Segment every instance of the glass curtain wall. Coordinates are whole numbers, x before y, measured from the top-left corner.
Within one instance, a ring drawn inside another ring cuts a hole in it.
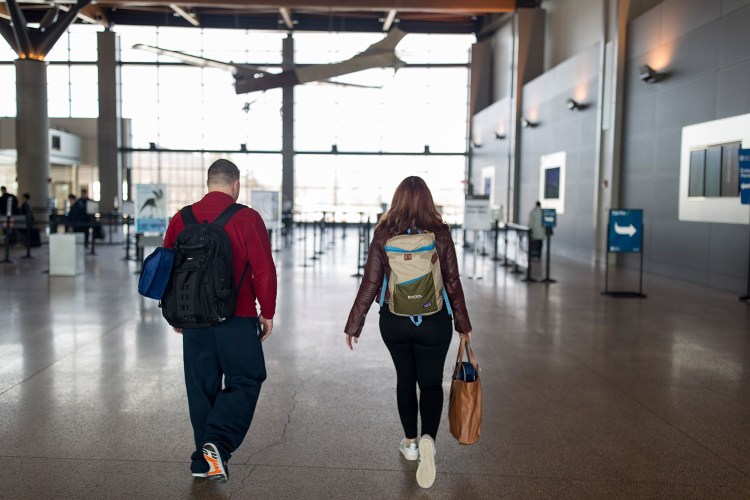
[[[461,218],[467,134],[468,58],[473,36],[409,34],[398,46],[397,55],[413,66],[400,69],[374,69],[339,77],[338,81],[375,87],[370,89],[306,84],[295,88],[295,182],[296,212],[313,212],[325,209],[342,213],[376,212],[389,201],[395,187],[405,175],[422,175],[449,219]],[[272,71],[280,71],[283,33],[227,29],[198,29],[116,26],[121,48],[122,113],[129,122],[129,147],[138,150],[123,156],[132,184],[162,182],[168,185],[170,211],[199,198],[205,190],[205,170],[216,157],[228,157],[241,167],[244,182],[240,201],[248,203],[251,189],[281,190],[281,90],[235,95],[231,73],[217,69],[190,67],[167,57],[132,48],[137,42],[190,53],[213,59],[257,66]],[[96,33],[101,27],[74,24],[49,55],[49,116],[97,117]],[[328,33],[295,33],[295,63],[312,64],[335,62],[351,57],[382,38],[382,34]],[[15,55],[6,45],[0,48],[0,116],[15,116]],[[426,150],[447,156],[413,155]],[[334,145],[342,155],[330,154]]]

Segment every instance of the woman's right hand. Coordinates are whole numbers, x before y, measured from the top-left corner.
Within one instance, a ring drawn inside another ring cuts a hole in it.
[[[353,352],[353,345],[352,340],[355,344],[358,343],[358,338],[348,334],[344,334],[346,335],[346,343],[351,352],[352,350]]]
[[[472,331],[470,331],[466,333],[460,333],[459,335],[463,337],[466,337],[468,341],[471,341],[472,337]]]

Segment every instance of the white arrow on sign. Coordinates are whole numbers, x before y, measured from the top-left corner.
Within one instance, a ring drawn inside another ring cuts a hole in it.
[[[615,233],[619,235],[627,235],[631,237],[637,232],[636,228],[631,224],[627,226],[620,226],[619,224],[615,223]]]
[[[741,182],[740,187],[741,190],[745,190],[750,189],[750,183],[742,183]]]

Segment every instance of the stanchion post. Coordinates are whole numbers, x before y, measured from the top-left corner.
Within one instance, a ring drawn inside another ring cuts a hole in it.
[[[33,259],[33,256],[31,254],[31,241],[33,226],[32,228],[31,213],[26,211],[25,215],[26,237],[26,256],[21,258],[28,259]]]
[[[499,231],[499,220],[495,219],[494,221],[493,234],[494,232],[493,245],[493,254],[492,261],[499,261],[500,259],[498,253]]]
[[[552,228],[547,227],[546,230],[546,268],[545,277],[541,282],[548,283],[556,283],[556,280],[550,278],[551,246],[551,240]]]

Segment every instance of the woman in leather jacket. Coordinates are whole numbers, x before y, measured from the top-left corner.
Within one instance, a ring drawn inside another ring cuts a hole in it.
[[[437,313],[425,317],[418,327],[409,317],[392,314],[387,304],[380,308],[379,325],[382,337],[393,359],[397,376],[397,405],[405,436],[398,448],[407,460],[420,460],[416,476],[419,485],[428,489],[435,479],[435,441],[442,411],[443,401],[442,375],[446,357],[452,337],[453,326],[446,305]],[[382,216],[375,229],[359,290],[348,318],[345,328],[347,346],[352,350],[362,331],[367,313],[374,300],[379,297],[385,276],[391,276],[384,243],[391,237],[415,230],[433,233],[445,290],[452,308],[455,330],[471,339],[471,328],[460,280],[455,248],[448,225],[444,223],[434,203],[429,189],[423,179],[412,175],[404,179],[395,191],[389,211]],[[419,441],[417,429],[418,413],[421,418],[422,430]],[[418,403],[417,384],[420,392]],[[386,302],[389,297],[386,290]]]

